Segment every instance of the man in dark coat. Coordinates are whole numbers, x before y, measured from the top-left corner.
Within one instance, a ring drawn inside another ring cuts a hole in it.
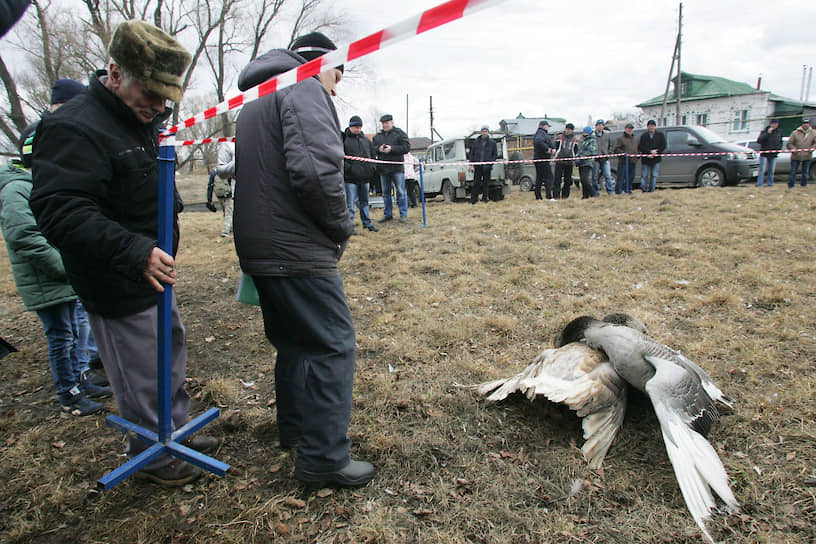
[[[393,204],[391,194],[391,186],[395,188],[399,213],[399,222],[407,222],[407,201],[404,171],[404,155],[410,151],[410,142],[406,133],[394,125],[392,114],[384,114],[380,119],[382,130],[376,134],[373,140],[373,144],[376,151],[378,160],[388,162],[393,164],[378,163],[377,167],[382,187],[384,210],[383,218],[378,221],[382,223],[393,220]]]
[[[779,119],[773,119],[758,136],[757,141],[760,145],[760,163],[757,181],[757,187],[762,187],[764,183],[764,178],[766,171],[768,176],[767,186],[772,186],[773,184],[775,165],[778,154],[773,151],[782,150],[782,133],[779,129]]]
[[[328,482],[345,486],[364,485],[373,478],[374,468],[370,463],[350,459],[350,440],[347,434],[352,402],[356,349],[355,331],[337,265],[353,229],[345,199],[341,129],[332,98],[342,75],[342,65],[244,105],[236,124],[236,172],[234,238],[241,268],[254,279],[261,305],[266,336],[277,349],[275,376],[278,427],[281,448],[298,448],[294,477],[303,482]],[[290,50],[273,49],[250,62],[239,75],[238,88],[244,91],[337,48],[321,33],[312,33],[296,39]]]
[[[121,416],[130,422],[158,431],[157,364],[157,293],[176,282],[174,255],[178,246],[180,199],[176,200],[172,255],[158,248],[158,132],[171,112],[165,102],[182,100],[182,79],[191,55],[173,38],[151,25],[135,19],[118,25],[109,46],[110,63],[107,71],[99,70],[90,79],[89,88],[42,121],[35,134],[32,159],[34,187],[30,204],[43,234],[61,252],[68,278],[87,311],[94,337]],[[174,429],[185,425],[189,418],[189,397],[185,391],[186,361],[185,331],[174,298],[172,302],[171,389],[171,410]],[[135,476],[163,485],[181,486],[200,477],[201,468],[164,454]],[[209,437],[195,437],[186,444],[203,452],[217,446],[217,441]],[[127,452],[132,458],[149,446],[132,437]]]
[[[665,151],[667,146],[665,135],[656,129],[656,122],[650,119],[647,123],[647,131],[642,134],[639,141],[638,150],[639,153],[648,156],[642,158],[641,187],[643,192],[654,192],[656,185],[656,181],[659,175],[661,156]]]
[[[539,125],[534,138],[534,159],[549,159],[554,151],[555,147],[548,133],[550,126],[549,121],[543,120],[539,122]],[[534,163],[536,172],[535,193],[535,197],[538,201],[542,199],[541,190],[542,183],[545,183],[546,197],[549,200],[553,199],[553,176],[550,161],[542,161]]]
[[[346,200],[350,218],[353,223],[355,213],[354,206],[356,200],[360,212],[361,222],[364,228],[372,232],[377,232],[378,228],[372,224],[369,214],[369,183],[375,175],[374,163],[351,159],[344,159],[344,176]],[[362,120],[359,116],[355,115],[350,118],[349,123],[343,134],[344,151],[346,156],[360,157],[369,159],[373,158],[373,151],[372,144],[362,131]]]
[[[492,162],[496,160],[497,156],[497,147],[495,141],[489,136],[489,126],[483,126],[480,132],[480,136],[473,141],[469,156],[469,162]],[[477,164],[472,166],[474,174],[470,200],[471,204],[475,204],[479,198],[479,194],[482,193],[482,201],[486,203],[489,202],[489,187],[492,165],[488,164]]]
[[[560,160],[556,161],[553,194],[554,199],[564,199],[569,198],[572,181],[572,174],[574,163],[571,159],[577,155],[578,145],[578,140],[574,132],[574,125],[571,123],[566,123],[564,132],[556,137],[556,144],[555,157]]]

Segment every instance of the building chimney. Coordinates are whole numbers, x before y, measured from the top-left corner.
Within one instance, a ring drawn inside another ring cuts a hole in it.
[[[762,76],[760,75],[757,80],[756,90],[758,90],[759,91],[761,87]]]

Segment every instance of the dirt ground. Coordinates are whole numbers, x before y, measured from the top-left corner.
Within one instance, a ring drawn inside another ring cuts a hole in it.
[[[816,474],[816,234],[814,189],[784,187],[663,190],[651,194],[536,203],[532,193],[515,193],[491,204],[428,202],[426,227],[419,208],[410,210],[408,224],[389,223],[378,232],[354,236],[340,265],[357,332],[358,356],[351,430],[353,456],[372,461],[379,471],[371,485],[355,490],[306,488],[292,479],[293,454],[277,449],[273,375],[275,351],[265,340],[259,308],[234,302],[240,272],[231,239],[220,238],[220,215],[204,209],[205,174],[177,179],[188,209],[183,213],[177,296],[188,333],[189,381],[194,416],[215,405],[222,415],[205,430],[225,440],[214,456],[232,466],[225,479],[208,475],[195,484],[174,491],[127,480],[107,493],[97,489],[96,480],[123,463],[123,435],[105,425],[104,415],[76,418],[60,414],[48,368],[44,335],[36,315],[25,311],[15,289],[6,257],[0,257],[0,334],[20,350],[0,362],[0,542],[9,543],[509,543],[694,543],[703,541],[682,499],[648,400],[635,398],[600,474],[589,469],[582,458],[580,421],[571,412],[543,401],[514,398],[495,404],[453,384],[471,384],[516,373],[551,342],[559,327],[577,315],[627,311],[645,322],[654,338],[681,351],[704,368],[736,403],[708,436],[726,467],[742,513],[715,518],[709,527],[717,540],[738,543],[816,543],[816,489],[804,483]]]

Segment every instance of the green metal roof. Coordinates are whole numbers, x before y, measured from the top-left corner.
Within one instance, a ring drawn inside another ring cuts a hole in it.
[[[758,90],[751,85],[716,76],[698,75],[685,72],[681,72],[683,84],[687,85],[686,92],[681,95],[681,102],[750,94],[754,94],[767,91]],[[662,105],[664,98],[663,94],[636,105],[639,107],[644,107]],[[672,90],[668,97],[668,102],[672,102],[676,98],[675,90]],[[676,84],[676,76],[672,81]]]

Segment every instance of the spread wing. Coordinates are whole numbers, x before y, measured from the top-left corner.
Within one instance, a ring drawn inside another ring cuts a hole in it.
[[[504,399],[511,393],[520,392],[532,400],[540,394],[552,402],[565,404],[582,418],[585,442],[581,450],[590,467],[599,470],[604,458],[620,427],[625,412],[627,387],[626,383],[615,371],[602,352],[592,349],[581,343],[572,343],[557,349],[547,349],[537,356],[532,363],[521,372],[508,378],[484,383],[472,387],[481,393],[488,395],[487,399],[496,401]]]
[[[729,486],[726,471],[716,452],[700,431],[708,431],[712,421],[716,419],[716,408],[696,373],[672,360],[651,354],[647,359],[654,367],[656,371],[645,387],[660,423],[665,445],[683,496],[691,515],[707,539],[713,541],[704,524],[718,506],[711,490],[722,499],[729,511],[737,511],[739,506]]]

